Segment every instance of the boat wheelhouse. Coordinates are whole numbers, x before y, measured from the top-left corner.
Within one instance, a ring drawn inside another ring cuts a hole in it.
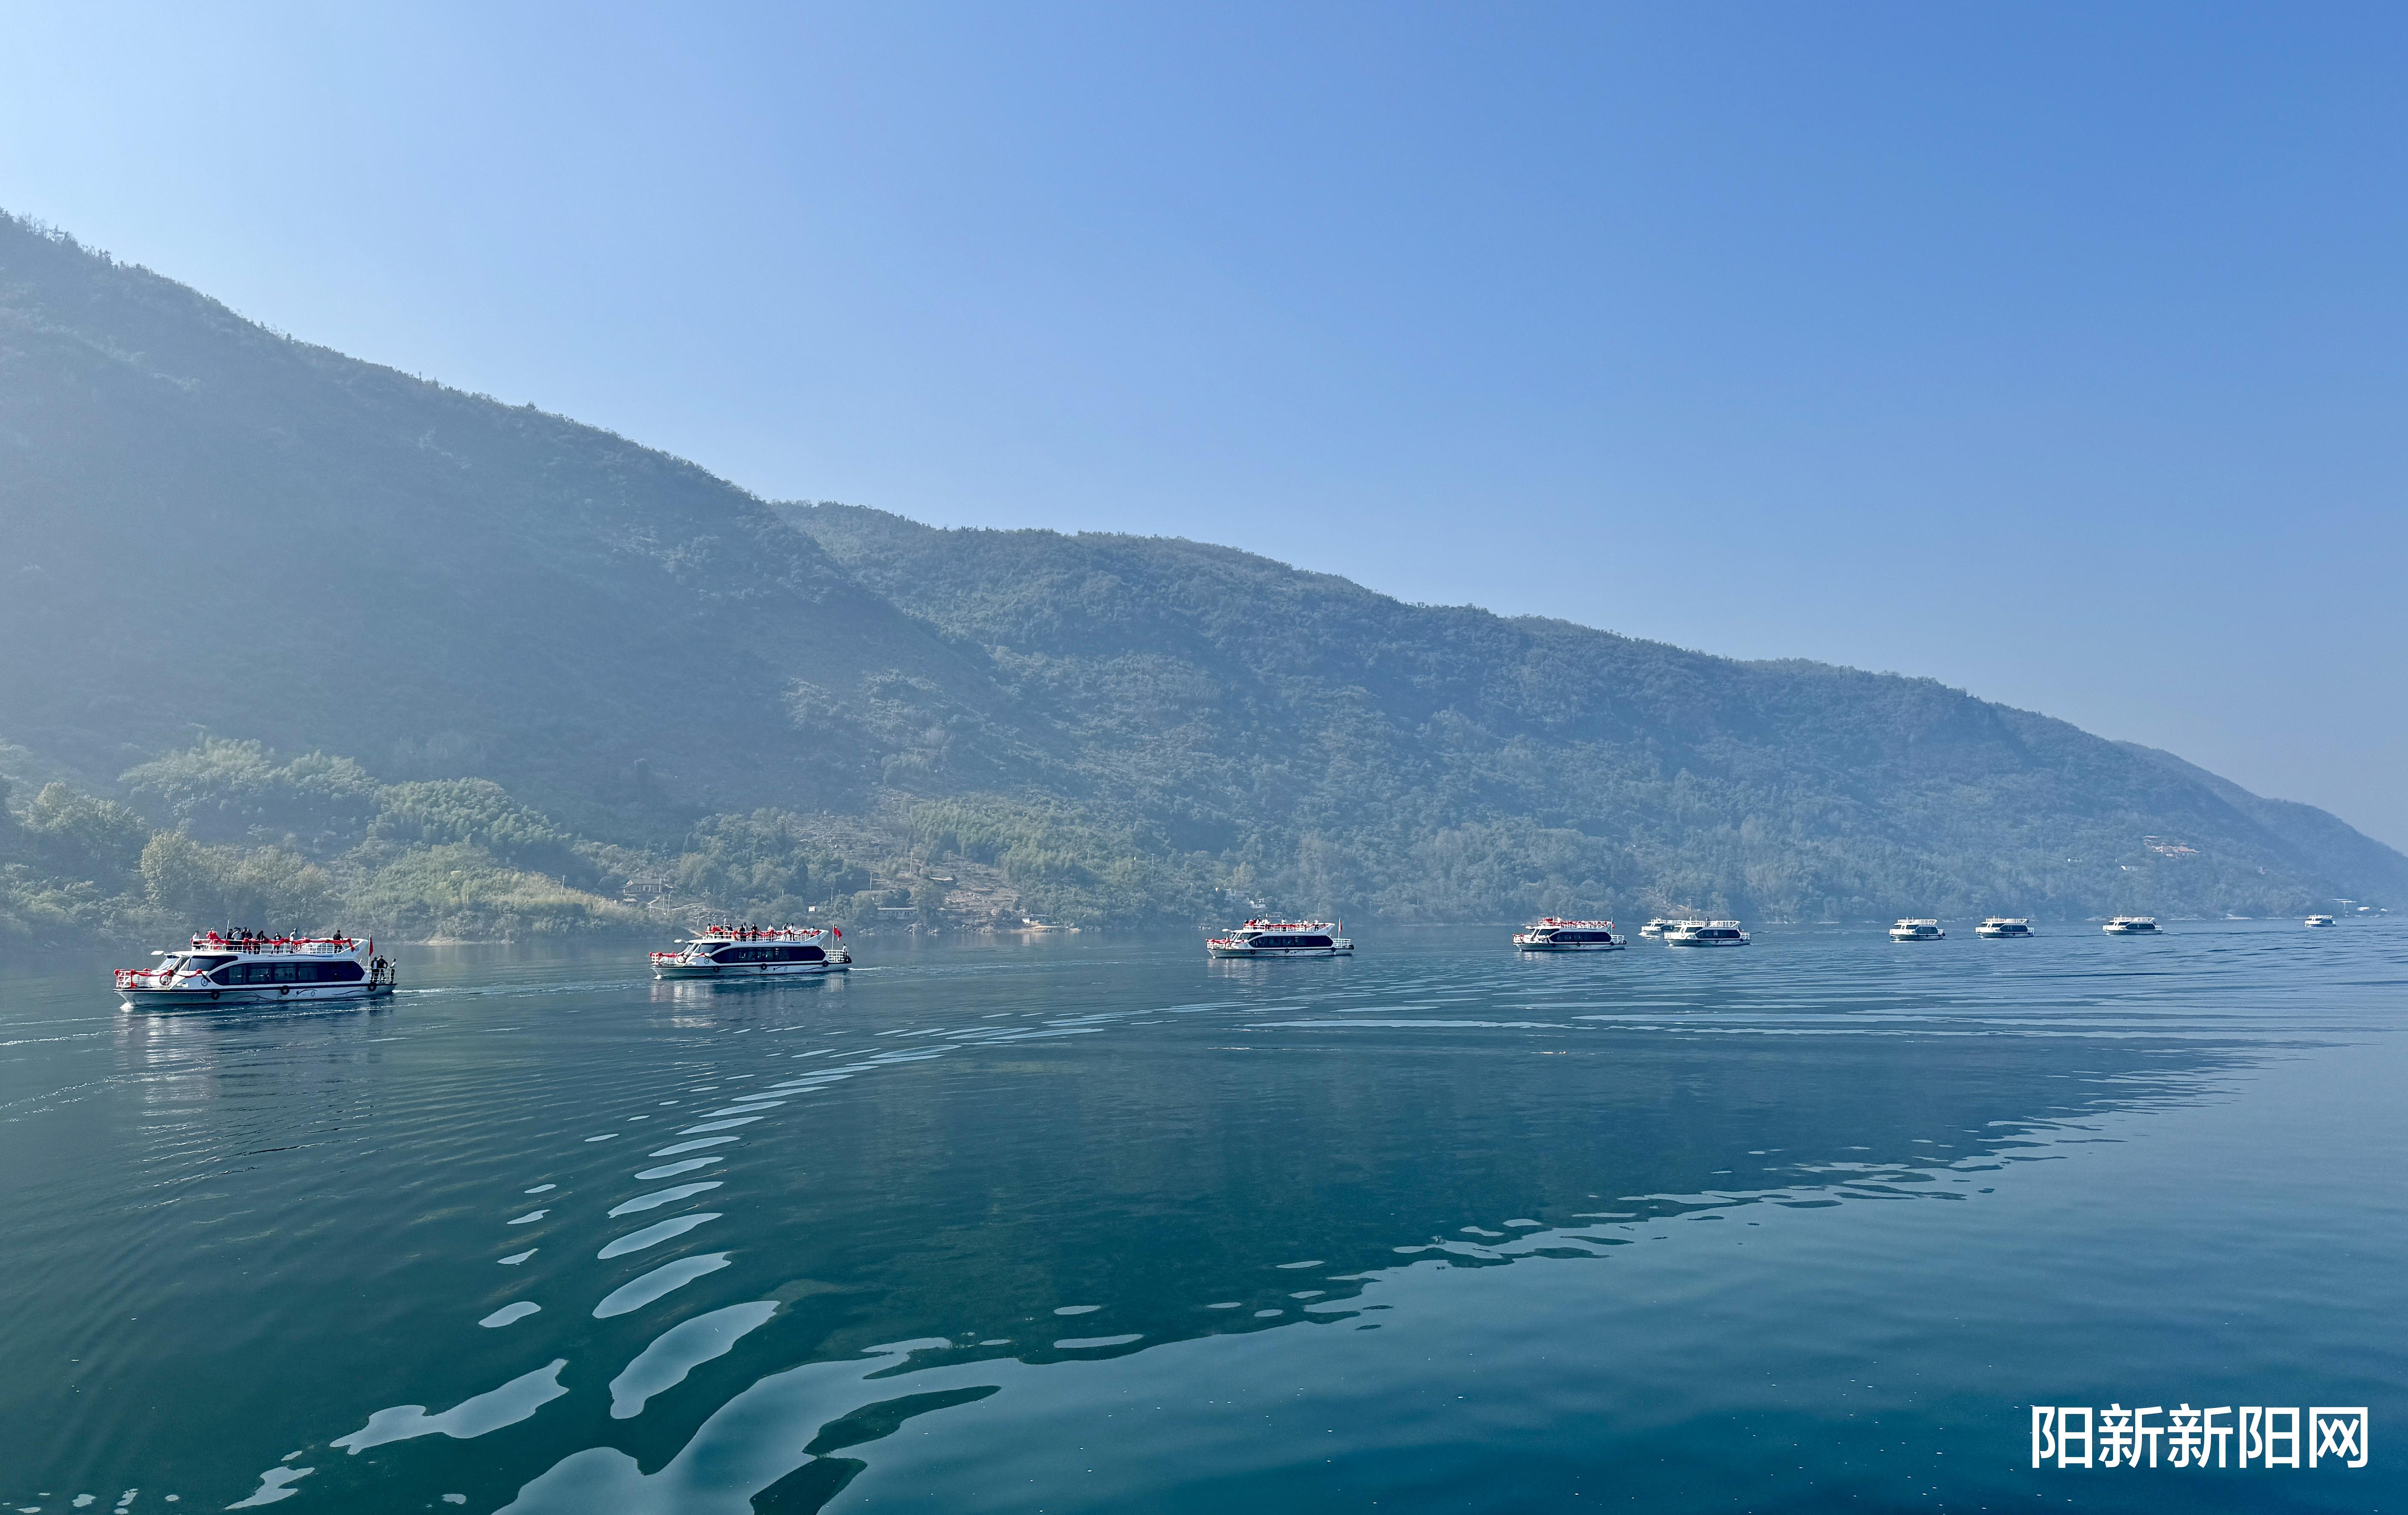
[[[1977,936],[1993,939],[2028,938],[2033,935],[2029,920],[2024,917],[2002,917],[1991,916],[1985,918],[1976,929]]]
[[[1622,949],[1627,944],[1627,938],[1614,933],[1611,920],[1571,920],[1550,916],[1529,924],[1512,937],[1514,945],[1522,951],[1599,951]]]
[[[1898,942],[1929,942],[1942,940],[1944,931],[1938,921],[1932,918],[1900,918],[1889,930],[1888,934],[1891,940]]]
[[[1327,957],[1353,954],[1352,941],[1340,933],[1340,923],[1317,921],[1281,921],[1258,917],[1224,935],[1207,939],[1208,955],[1217,958]]]
[[[288,1003],[363,999],[393,993],[396,982],[394,965],[375,954],[373,942],[337,933],[322,937],[274,935],[243,929],[194,934],[185,949],[154,952],[160,962],[149,969],[116,969],[113,979],[127,1009],[163,1009],[228,1003]]]
[[[2336,926],[2336,918],[2329,915],[2318,915],[2308,916],[2303,923],[2306,927],[2314,929],[2329,928]]]
[[[1661,939],[1668,945],[1700,946],[1736,946],[1749,945],[1751,939],[1737,920],[1714,920],[1711,921],[1684,921],[1668,923]]]
[[[2110,919],[2101,929],[2107,934],[2157,934],[2159,930],[2155,917],[2119,916]]]
[[[684,942],[679,951],[654,951],[649,956],[652,972],[661,979],[747,978],[820,974],[849,970],[852,960],[840,944],[840,929],[731,925],[710,927]]]

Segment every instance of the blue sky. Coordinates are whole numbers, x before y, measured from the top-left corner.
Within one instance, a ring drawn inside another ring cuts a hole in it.
[[[1548,614],[1742,656],[1801,656],[1924,675],[2181,753],[2263,792],[2311,801],[2408,846],[2408,512],[2401,509],[2408,382],[2408,12],[2390,7],[1846,5],[1541,7],[66,7],[0,5],[0,207],[37,216],[308,340],[617,429],[775,498],[843,498],[937,523],[1168,532],[1245,546],[1413,599]]]

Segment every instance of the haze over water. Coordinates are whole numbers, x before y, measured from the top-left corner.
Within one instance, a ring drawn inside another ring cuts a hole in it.
[[[1764,929],[1749,949],[1518,959],[1498,930],[1367,931],[1355,960],[1208,964],[1197,936],[953,945],[870,939],[850,978],[768,986],[652,983],[634,951],[408,950],[399,997],[374,1011],[130,1016],[91,962],[0,974],[0,1497],[9,1508],[223,1508],[593,1511],[1780,1508],[2382,1509],[2399,1506],[2408,1231],[2401,1110],[2408,931],[2389,921],[2176,923],[2157,941],[2057,925],[2034,941],[1893,945],[1876,927]],[[2029,1405],[2368,1405],[2368,1468],[2032,1470]]]

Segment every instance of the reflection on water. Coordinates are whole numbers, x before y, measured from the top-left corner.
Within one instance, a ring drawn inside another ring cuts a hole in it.
[[[873,942],[852,975],[732,984],[651,981],[638,958],[452,949],[405,964],[405,992],[370,1009],[157,1017],[121,1015],[83,978],[0,978],[0,1106],[12,1291],[0,1306],[0,1497],[27,1505],[124,1492],[349,1509],[789,1510],[906,1499],[938,1508],[1541,1507],[1603,1495],[1720,1508],[2061,1496],[2016,1464],[2019,1407],[2058,1393],[2215,1392],[2219,1374],[2381,1404],[2400,1377],[2397,1337],[2329,1321],[2301,1282],[2396,1327],[2401,1289],[2376,1262],[2408,1237],[2391,1174],[2397,1122],[2351,1114],[2394,1078],[2408,941],[2386,923],[2326,934],[2229,924],[2129,942],[2087,933],[1900,951],[1875,932],[1767,930],[1750,953],[1518,957],[1492,931],[1403,932],[1352,960],[1206,960],[1195,943],[1058,939],[990,948]],[[2362,1508],[2380,1464],[2353,1485],[2218,1486],[2207,1498]],[[2160,1482],[2114,1492],[2119,1508],[2201,1496]]]

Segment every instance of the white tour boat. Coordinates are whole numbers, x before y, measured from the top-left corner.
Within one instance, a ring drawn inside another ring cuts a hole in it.
[[[1734,946],[1749,945],[1750,939],[1737,920],[1689,921],[1669,922],[1662,934],[1664,945],[1692,946]]]
[[[1976,929],[1977,936],[1993,939],[2031,937],[2033,933],[2028,919],[2024,917],[2002,917],[1991,916],[1985,919]]]
[[[2336,926],[2336,918],[2329,915],[2319,915],[2307,916],[2303,924],[2309,928],[2329,928]]]
[[[1522,951],[1599,951],[1622,949],[1627,938],[1614,934],[1611,920],[1571,920],[1550,916],[1532,922],[1513,936],[1513,944]]]
[[[1340,934],[1340,923],[1313,921],[1280,921],[1259,918],[1248,920],[1233,932],[1207,939],[1208,955],[1218,958],[1327,957],[1353,954],[1352,941]]]
[[[2102,927],[2103,931],[2110,934],[2155,934],[2158,932],[2158,927],[2155,917],[2119,916],[2113,918]]]
[[[1698,927],[1710,924],[1706,920],[1666,917],[1656,917],[1650,919],[1641,930],[1641,936],[1661,938],[1670,931],[1685,927]]]
[[[1937,920],[1930,918],[1900,918],[1889,929],[1888,935],[1895,942],[1928,942],[1942,940],[1944,931]]]
[[[684,942],[681,950],[651,953],[652,969],[660,979],[743,978],[816,974],[848,971],[852,959],[840,944],[841,931],[834,928],[758,927],[742,925],[710,927]]]
[[[363,999],[393,993],[396,982],[394,965],[375,955],[373,943],[337,933],[326,937],[277,936],[243,930],[193,935],[186,949],[155,952],[159,961],[153,968],[115,970],[115,986],[124,997],[123,1009],[157,1009],[225,1003]]]

